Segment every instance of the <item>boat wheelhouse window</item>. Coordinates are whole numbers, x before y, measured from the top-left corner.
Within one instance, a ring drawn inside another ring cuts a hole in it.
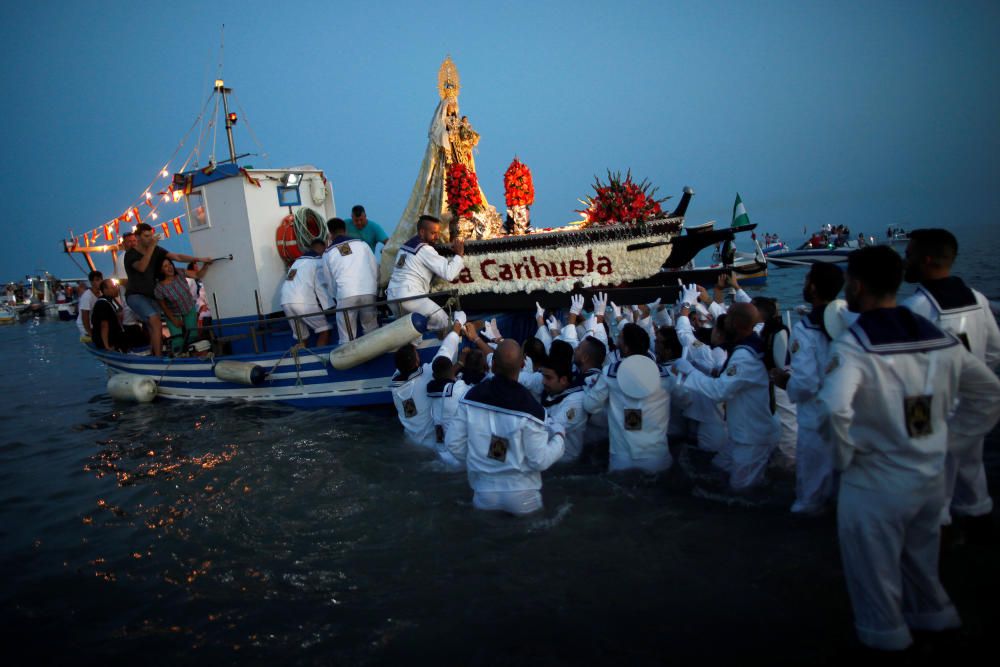
[[[189,230],[193,232],[210,227],[208,212],[203,191],[194,191],[187,195],[186,199],[188,226]]]

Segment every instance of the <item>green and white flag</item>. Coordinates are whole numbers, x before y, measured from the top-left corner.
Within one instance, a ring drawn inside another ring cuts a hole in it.
[[[739,194],[737,192],[733,210],[731,227],[739,227],[749,225],[750,221],[745,207]]]

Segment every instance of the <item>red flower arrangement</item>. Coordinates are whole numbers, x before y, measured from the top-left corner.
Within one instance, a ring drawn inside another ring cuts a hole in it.
[[[600,179],[595,176],[595,196],[586,198],[583,202],[588,208],[576,211],[583,214],[586,220],[585,225],[594,224],[598,225],[622,222],[640,222],[656,218],[662,215],[661,203],[670,197],[655,199],[656,188],[652,188],[649,182],[645,180],[637,184],[632,181],[630,169],[623,180],[619,171],[613,174],[609,169],[607,185],[601,183]]]
[[[530,169],[515,157],[504,175],[504,183],[506,202],[507,207],[522,206],[532,206],[534,199],[534,193],[533,181]]]
[[[464,165],[458,162],[454,162],[446,169],[446,188],[449,210],[458,217],[465,217],[471,212],[479,212],[482,207],[482,199],[480,193],[477,176]]]

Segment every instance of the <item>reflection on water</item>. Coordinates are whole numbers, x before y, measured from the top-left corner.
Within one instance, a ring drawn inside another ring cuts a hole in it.
[[[787,516],[793,480],[779,472],[769,495],[738,499],[719,492],[719,478],[700,451],[678,451],[676,472],[665,478],[610,476],[585,466],[557,468],[544,475],[545,511],[524,520],[472,511],[466,478],[404,443],[392,409],[305,412],[278,406],[157,402],[145,406],[114,403],[104,394],[105,370],[77,348],[75,325],[56,320],[0,329],[0,393],[6,425],[0,447],[0,622],[23,649],[64,662],[102,662],[126,654],[154,664],[205,661],[312,664],[414,661],[414,656],[451,664],[610,662],[636,664],[776,651],[775,627],[780,627],[781,652],[792,662],[829,660],[850,645],[850,615],[839,569],[832,520],[802,521]],[[802,272],[778,271],[765,293],[778,296],[786,310],[799,303]],[[727,642],[718,642],[718,628],[726,628]]]

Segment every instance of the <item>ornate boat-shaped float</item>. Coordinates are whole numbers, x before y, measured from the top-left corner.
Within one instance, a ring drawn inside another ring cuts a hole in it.
[[[673,298],[678,279],[689,280],[693,277],[685,268],[702,249],[733,239],[737,232],[749,231],[752,227],[718,230],[684,230],[684,215],[693,194],[692,188],[686,188],[676,210],[663,218],[641,222],[539,232],[531,234],[465,241],[464,271],[452,283],[439,282],[438,287],[455,289],[462,308],[472,311],[504,311],[534,309],[536,302],[547,308],[567,308],[571,294],[583,294],[589,298],[594,292],[608,292],[618,304],[648,303],[660,297]],[[436,248],[443,255],[453,254],[449,245]],[[726,268],[719,266],[713,275]]]

